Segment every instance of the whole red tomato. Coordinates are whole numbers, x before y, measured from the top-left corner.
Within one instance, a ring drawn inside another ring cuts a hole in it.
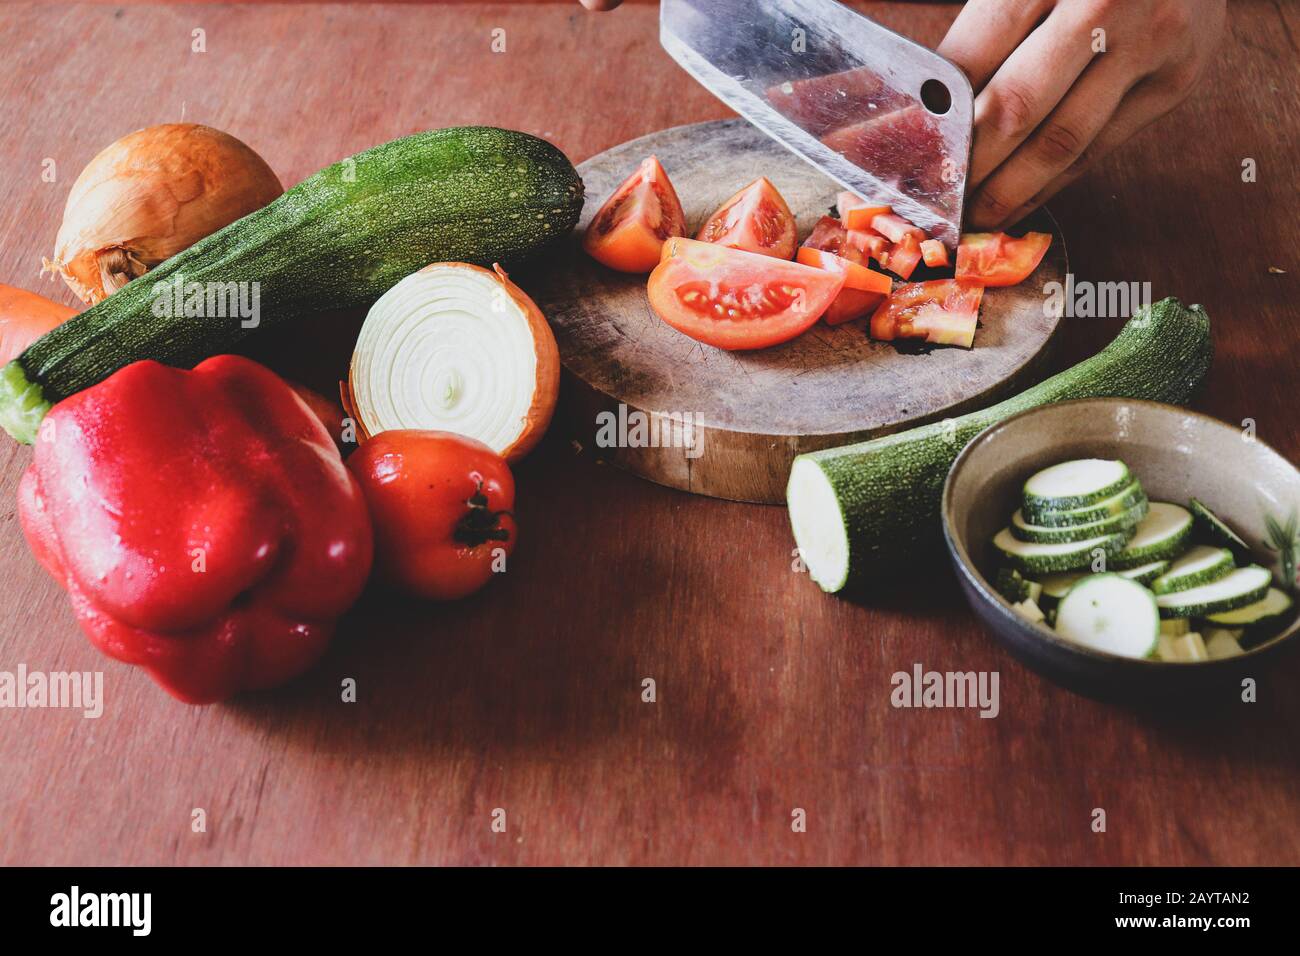
[[[482,587],[496,571],[504,570],[505,559],[515,547],[514,482],[506,462],[489,447],[477,440],[449,432],[425,430],[390,430],[368,439],[349,458],[347,464],[359,481],[369,508],[375,532],[376,564],[382,576],[405,591],[424,598],[443,600],[465,597]]]

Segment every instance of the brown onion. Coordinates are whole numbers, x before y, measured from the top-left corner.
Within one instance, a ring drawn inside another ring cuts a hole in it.
[[[221,131],[195,124],[166,124],[143,129],[123,137],[98,154],[80,174],[70,192],[52,260],[45,260],[46,269],[59,272],[76,295],[89,304],[97,303],[149,269],[219,229],[269,203],[283,192],[277,177],[261,157],[241,141]]]

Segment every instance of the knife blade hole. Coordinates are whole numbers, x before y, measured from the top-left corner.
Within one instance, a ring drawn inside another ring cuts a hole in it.
[[[921,86],[921,101],[931,113],[938,115],[946,114],[950,110],[952,103],[951,93],[944,83],[936,79],[929,79]]]

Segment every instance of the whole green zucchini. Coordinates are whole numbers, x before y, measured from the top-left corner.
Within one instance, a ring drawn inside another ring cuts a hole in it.
[[[1114,340],[1098,354],[1013,397],[982,410],[858,444],[801,455],[793,463],[787,495],[791,521],[801,557],[813,577],[827,592],[864,584],[875,569],[895,567],[937,539],[941,490],[952,462],[970,440],[987,427],[1014,414],[1048,403],[1091,397],[1126,397],[1182,404],[1189,400],[1209,369],[1213,352],[1208,315],[1199,307],[1168,298],[1136,312]]]
[[[401,279],[434,261],[515,264],[574,227],[583,205],[583,185],[574,167],[555,146],[525,133],[487,127],[459,127],[419,133],[368,150],[316,173],[261,209],[212,234],[34,342],[23,354],[0,370],[0,424],[18,440],[31,443],[49,405],[103,379],[125,365],[147,357],[184,368],[228,349],[257,326],[277,324],[326,310],[368,305]],[[222,306],[187,317],[162,299],[183,303],[187,289],[213,289],[215,303],[241,293],[246,306],[257,288],[257,322]]]

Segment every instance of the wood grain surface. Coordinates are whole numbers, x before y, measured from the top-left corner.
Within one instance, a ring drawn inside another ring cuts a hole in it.
[[[66,710],[0,710],[0,863],[557,864],[1293,864],[1300,861],[1300,663],[1259,675],[1259,701],[1211,719],[1124,710],[1071,695],[1016,664],[971,619],[946,566],[909,568],[912,583],[856,604],[826,596],[794,569],[784,509],[722,502],[669,490],[596,463],[556,436],[517,470],[523,536],[508,573],[475,598],[447,607],[366,598],[321,666],[287,689],[195,710],[169,699],[140,672],[100,658],[80,634],[64,597],[27,553],[11,502],[29,450],[0,443],[1,670],[103,669],[106,709],[97,721]],[[427,127],[476,122],[516,127],[550,138],[576,160],[660,128],[727,115],[657,48],[653,7],[634,6],[596,17],[569,3],[533,6],[0,6],[0,280],[70,296],[37,280],[72,179],[93,153],[129,129],[182,117],[227,129],[262,153],[287,184],[371,144]],[[1234,1],[1229,36],[1192,100],[1086,176],[1054,202],[1080,279],[1151,282],[1154,293],[1204,303],[1215,320],[1216,361],[1201,408],[1231,423],[1253,418],[1259,435],[1294,461],[1300,451],[1295,405],[1300,352],[1297,44],[1300,14],[1293,3]],[[893,710],[890,675],[917,662],[932,670],[999,671],[1002,708],[994,720],[967,710]],[[948,5],[871,3],[871,14],[926,43],[937,43],[956,10]],[[297,333],[280,347],[328,375],[351,316]],[[1093,353],[1116,332],[1116,320],[1064,319],[1057,366]],[[339,701],[343,678],[358,680],[358,702]],[[506,29],[507,53],[490,52],[492,29]],[[207,53],[190,53],[193,29],[206,30]],[[1106,809],[1107,832],[1092,832],[1093,808]],[[1245,158],[1257,161],[1258,181],[1242,182]],[[806,810],[807,832],[791,830],[794,809]],[[644,678],[656,681],[657,701],[642,702]],[[506,810],[507,832],[492,831],[495,808]],[[41,180],[44,159],[56,160],[56,182]],[[206,811],[206,832],[191,829],[194,808]]]
[[[700,344],[661,321],[649,305],[645,276],[620,273],[596,263],[580,247],[580,236],[603,203],[646,155],[655,155],[664,166],[683,205],[688,235],[696,235],[706,219],[742,187],[764,175],[774,183],[796,218],[799,238],[805,238],[833,204],[841,186],[740,118],[675,127],[630,141],[579,164],[589,199],[572,240],[532,271],[516,273],[553,323],[574,400],[563,426],[582,443],[596,447],[600,422],[637,412],[648,417],[666,440],[598,450],[606,461],[669,486],[717,498],[783,504],[791,463],[798,453],[865,440],[985,405],[1016,390],[1040,367],[1061,319],[1060,308],[1047,309],[1041,290],[1050,282],[1064,284],[1067,268],[1066,245],[1049,213],[1040,211],[1019,228],[1053,233],[1052,248],[1025,284],[983,292],[975,348],[924,348],[870,340],[865,319],[833,326],[821,323],[784,345],[748,352],[730,352]]]

